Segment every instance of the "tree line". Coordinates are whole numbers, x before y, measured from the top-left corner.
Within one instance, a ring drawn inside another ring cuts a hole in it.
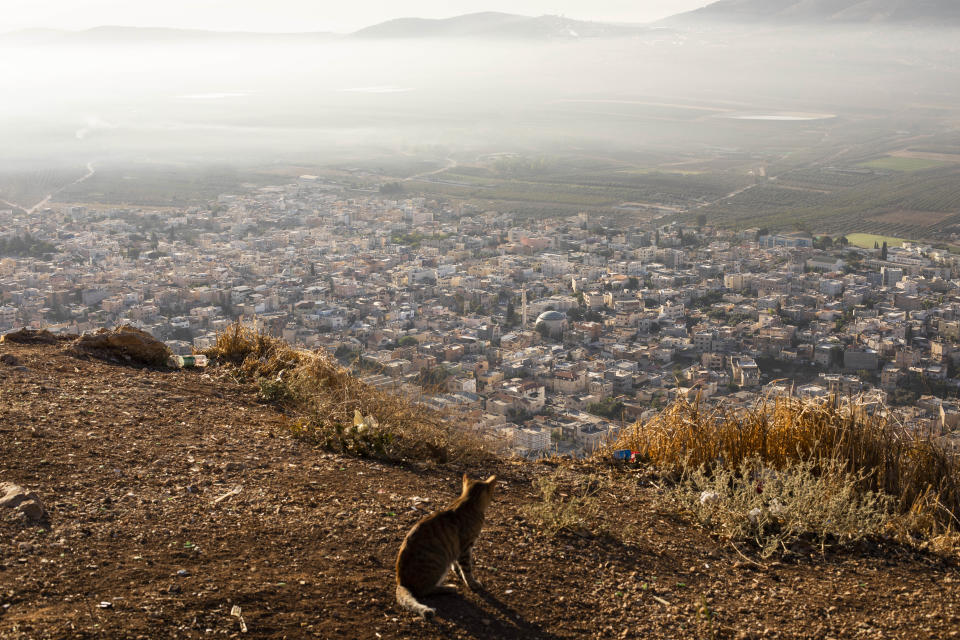
[[[0,257],[26,257],[41,258],[44,254],[55,253],[57,250],[56,246],[50,243],[39,239],[28,233],[23,235],[15,235],[6,239],[0,237]]]

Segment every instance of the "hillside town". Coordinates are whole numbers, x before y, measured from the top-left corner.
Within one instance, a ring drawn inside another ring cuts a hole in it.
[[[0,210],[0,333],[24,326],[74,334],[127,323],[145,329],[183,355],[212,345],[216,335],[238,319],[307,349],[325,348],[373,385],[425,403],[524,456],[588,453],[609,440],[622,425],[650,418],[677,396],[709,406],[749,407],[769,397],[856,398],[868,410],[891,412],[907,427],[960,443],[960,256],[920,243],[857,249],[844,238],[817,237],[805,232],[776,233],[766,229],[721,230],[700,216],[693,225],[670,222],[657,211],[637,211],[644,222],[613,215],[530,216],[405,196],[401,190],[359,193],[311,175],[291,183],[222,196],[208,205],[180,209],[51,203],[31,214],[19,209]]]

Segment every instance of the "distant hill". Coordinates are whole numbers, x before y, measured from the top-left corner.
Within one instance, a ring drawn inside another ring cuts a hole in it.
[[[628,36],[648,31],[647,27],[579,21],[553,15],[534,17],[494,12],[483,12],[442,19],[404,18],[392,20],[363,29],[354,33],[354,37],[371,38],[470,38],[474,37],[522,39],[536,39]]]
[[[833,23],[851,23],[945,25],[960,25],[960,3],[956,0],[720,0],[703,8],[668,18],[666,24],[692,24],[709,22],[764,23],[790,24]]]

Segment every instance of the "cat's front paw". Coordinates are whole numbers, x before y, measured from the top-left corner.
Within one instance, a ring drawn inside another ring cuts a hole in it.
[[[469,588],[473,591],[480,591],[485,590],[483,586],[478,580],[472,579],[467,583]]]

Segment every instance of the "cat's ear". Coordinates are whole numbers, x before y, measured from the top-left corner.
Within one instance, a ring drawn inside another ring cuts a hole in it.
[[[485,482],[486,484],[491,485],[496,481],[496,475],[491,475]]]

